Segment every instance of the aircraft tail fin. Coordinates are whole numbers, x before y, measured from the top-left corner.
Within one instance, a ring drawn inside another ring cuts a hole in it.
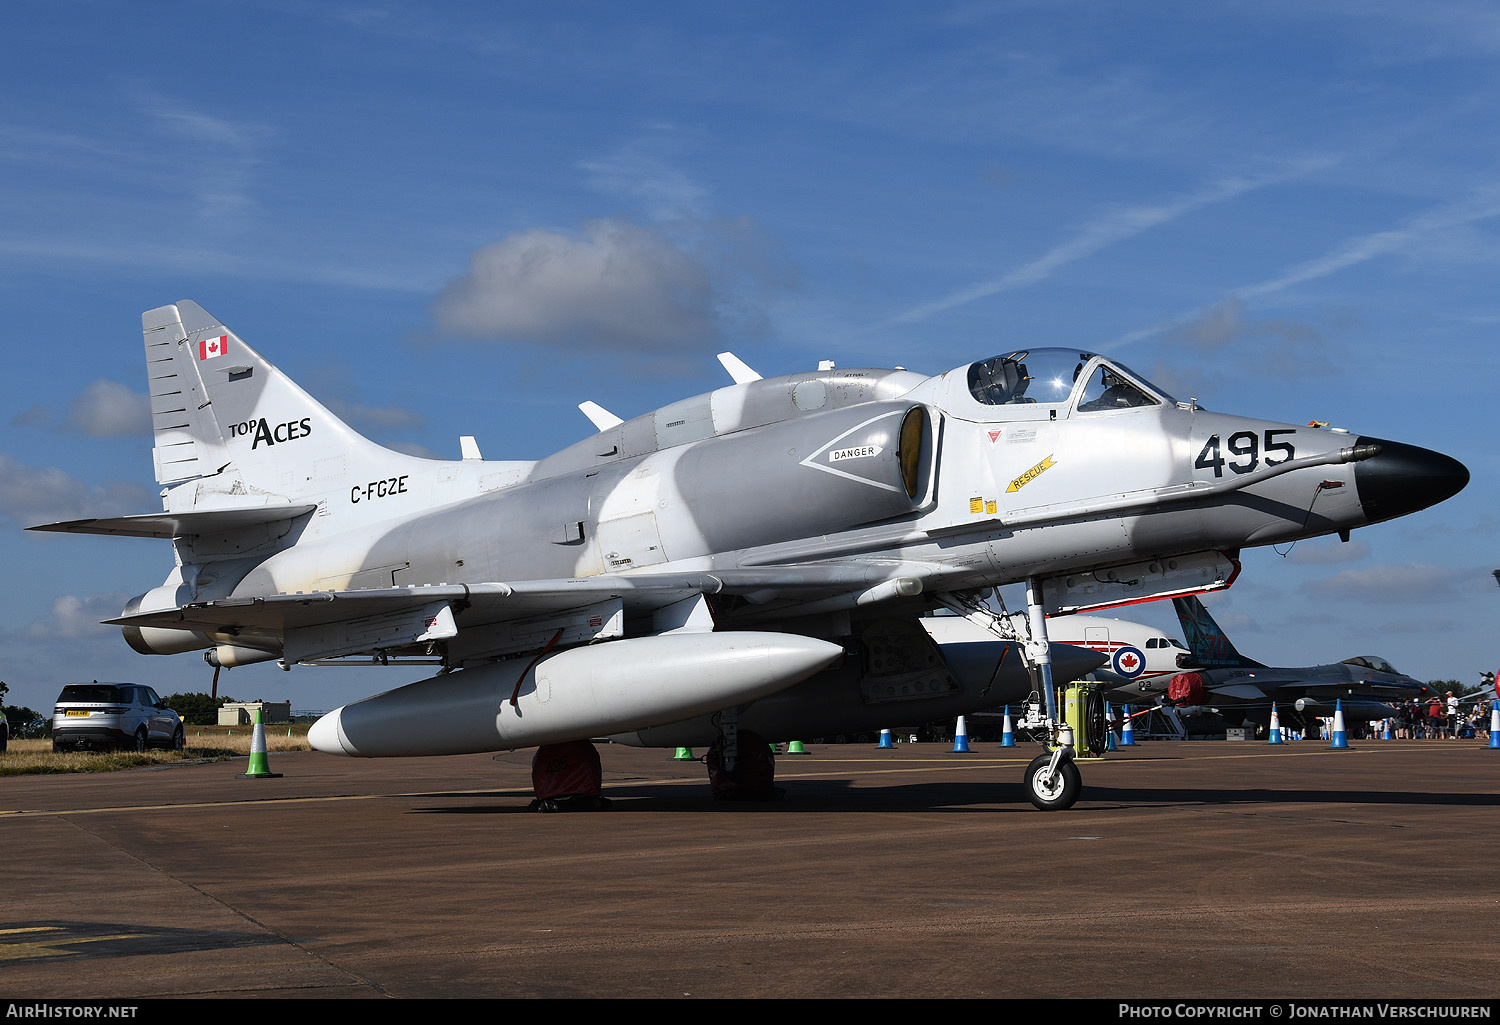
[[[1173,603],[1185,634],[1186,644],[1199,667],[1208,668],[1260,667],[1262,665],[1241,655],[1196,596],[1174,597]]]
[[[217,495],[224,506],[295,498],[312,490],[318,478],[343,472],[355,452],[372,454],[385,451],[354,431],[195,302],[183,301],[145,312],[142,319],[153,425],[156,480],[163,485],[214,477],[213,486],[196,488],[200,496]]]

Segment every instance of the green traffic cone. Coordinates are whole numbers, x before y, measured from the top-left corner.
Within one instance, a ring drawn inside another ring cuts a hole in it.
[[[281,778],[282,774],[269,772],[267,749],[263,721],[262,710],[257,708],[250,755],[247,771],[241,778]]]
[[[673,760],[696,760],[690,747],[678,747],[673,757]]]
[[[807,754],[801,741],[794,740],[789,742],[785,754],[790,755],[803,755]]]

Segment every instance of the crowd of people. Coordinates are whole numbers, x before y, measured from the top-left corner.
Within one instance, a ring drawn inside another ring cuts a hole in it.
[[[1488,741],[1490,729],[1493,701],[1480,701],[1461,707],[1459,698],[1450,690],[1442,697],[1434,696],[1425,702],[1413,699],[1399,706],[1399,713],[1392,723],[1394,738],[1399,739],[1458,739],[1462,737],[1476,737]]]

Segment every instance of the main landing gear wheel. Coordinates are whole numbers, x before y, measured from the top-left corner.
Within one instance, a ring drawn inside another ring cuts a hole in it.
[[[766,740],[752,730],[738,729],[737,734],[738,743],[735,768],[731,771],[725,768],[727,740],[723,733],[715,740],[706,757],[712,796],[717,801],[780,801],[785,795],[785,789],[774,786],[775,759]]]
[[[533,757],[532,774],[535,797],[528,809],[540,812],[593,811],[607,810],[612,802],[602,796],[602,765],[596,747],[586,740],[539,746]]]
[[[1041,810],[1065,810],[1075,803],[1081,791],[1081,774],[1076,764],[1070,759],[1062,761],[1054,774],[1047,771],[1052,759],[1049,753],[1037,757],[1028,766],[1025,773],[1025,785],[1028,798],[1035,807]]]

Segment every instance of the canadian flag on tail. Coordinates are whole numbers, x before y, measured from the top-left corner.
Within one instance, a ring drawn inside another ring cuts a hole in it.
[[[200,341],[199,346],[199,359],[204,360],[223,355],[227,352],[227,336],[222,335]]]

